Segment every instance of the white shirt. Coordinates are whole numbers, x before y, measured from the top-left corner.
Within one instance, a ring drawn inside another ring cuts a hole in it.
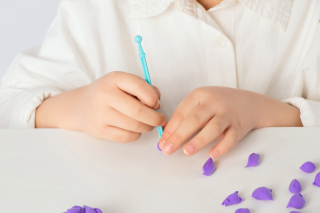
[[[143,44],[153,84],[159,87],[162,94],[161,111],[169,118],[177,106],[187,94],[198,87],[209,86],[223,86],[254,91],[291,104],[300,109],[303,126],[320,126],[320,0],[226,0],[208,11],[193,0],[62,0],[57,17],[50,28],[42,45],[19,55],[15,60],[3,78],[0,90],[0,128],[33,128],[35,124],[35,110],[45,99],[63,92],[89,84],[98,78],[112,71],[125,71],[143,77],[143,74],[134,37],[139,34],[143,37]]]

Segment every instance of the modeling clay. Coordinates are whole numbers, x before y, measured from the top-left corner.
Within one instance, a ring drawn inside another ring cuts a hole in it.
[[[214,163],[212,159],[213,158],[209,158],[206,162],[203,167],[203,175],[208,176],[210,176],[216,169],[214,165]]]
[[[299,193],[300,194],[296,194],[292,196],[287,206],[287,208],[291,207],[294,208],[299,209],[303,208],[305,204],[305,200],[301,194]]]
[[[242,209],[238,209],[234,212],[237,213],[250,213],[250,210],[246,208],[240,208]]]
[[[257,188],[252,194],[252,197],[258,200],[273,200],[272,195],[272,190],[265,187],[259,187],[261,188]]]
[[[252,153],[249,157],[247,166],[245,167],[253,167],[258,166],[260,159],[260,155],[258,154]]]
[[[163,150],[159,147],[159,143],[158,141],[157,148],[161,151]]]
[[[316,175],[315,180],[313,184],[314,185],[320,187],[320,172]]]
[[[299,213],[301,212],[294,211],[289,212],[292,213]]]
[[[290,184],[289,189],[290,192],[296,194],[296,193],[300,193],[302,189],[300,182],[298,180],[294,179]]]
[[[243,200],[240,196],[239,198],[238,191],[236,191],[236,192],[230,195],[223,201],[222,205],[229,206],[229,205],[233,205],[241,203],[242,199]]]
[[[66,210],[68,211],[64,213],[102,213],[102,211],[100,209],[96,208],[94,209],[90,207],[86,206],[82,207],[78,206],[76,206],[72,207],[73,208]]]
[[[300,168],[301,170],[307,173],[312,173],[315,169],[315,167],[314,163],[310,162],[307,162],[303,164]]]

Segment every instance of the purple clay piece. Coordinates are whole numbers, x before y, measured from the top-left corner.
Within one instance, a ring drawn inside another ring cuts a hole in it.
[[[300,168],[301,170],[307,173],[312,173],[315,169],[315,164],[311,162],[307,162],[303,164]]]
[[[290,192],[294,194],[299,193],[301,192],[302,188],[300,182],[298,180],[294,179],[290,184],[289,189]]]
[[[260,159],[260,155],[258,154],[253,153],[249,156],[248,161],[248,163],[246,167],[254,167],[259,165]]]
[[[316,175],[315,180],[313,184],[314,185],[320,187],[320,172]]]
[[[305,204],[305,200],[301,194],[300,193],[298,194],[293,195],[289,201],[288,206],[287,204],[287,208],[291,207],[292,208],[299,209],[303,208]]]
[[[236,191],[236,192],[230,195],[223,201],[222,205],[229,206],[229,205],[233,205],[241,203],[243,199],[240,196],[239,198],[238,191]]]
[[[64,213],[102,213],[102,211],[100,209],[96,208],[94,209],[90,207],[86,206],[82,207],[78,206],[76,206],[72,207],[73,208],[66,210],[68,211]]]
[[[214,165],[214,163],[212,159],[213,158],[209,158],[206,162],[203,167],[203,175],[208,176],[210,176],[216,169]]]
[[[294,211],[289,212],[292,213],[299,213],[301,212]]]
[[[252,197],[258,200],[273,200],[272,195],[272,190],[265,187],[261,187],[257,188],[252,194]]]
[[[158,150],[162,151],[162,150],[159,146],[159,141],[157,145]]]
[[[238,209],[234,212],[237,213],[250,213],[250,210],[247,208],[241,208],[239,209]]]

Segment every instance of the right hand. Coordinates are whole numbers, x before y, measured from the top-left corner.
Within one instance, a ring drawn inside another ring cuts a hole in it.
[[[109,140],[119,142],[130,142],[138,140],[142,133],[152,131],[155,126],[163,126],[167,123],[164,115],[156,111],[160,105],[160,92],[156,87],[152,87],[143,79],[135,75],[123,72],[112,72],[107,74],[88,85],[74,90],[75,95],[69,94],[69,98],[67,97],[61,98],[60,103],[65,101],[72,102],[72,106],[67,106],[63,108],[73,109],[60,114],[63,120],[63,115],[71,117],[67,123],[69,127],[62,127],[62,128],[74,130],[83,131],[98,139]],[[47,101],[56,98],[55,96],[46,100],[42,105]],[[38,110],[42,110],[40,105]],[[61,95],[68,95],[63,93]]]

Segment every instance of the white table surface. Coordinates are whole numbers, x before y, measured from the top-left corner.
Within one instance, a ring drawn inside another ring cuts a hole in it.
[[[247,136],[230,152],[216,161],[217,170],[211,177],[202,176],[202,166],[208,158],[208,152],[214,142],[192,157],[185,156],[180,149],[173,156],[166,156],[157,150],[156,144],[158,140],[156,131],[143,135],[139,141],[128,144],[123,144],[106,141],[95,140],[84,133],[78,133],[61,130],[0,130],[0,213],[60,213],[75,205],[86,205],[100,208],[105,213],[181,213],[195,212],[206,213],[232,213],[238,208],[249,208],[252,213],[270,213],[291,212],[286,206],[292,194],[287,189],[292,179],[297,179],[301,182],[303,189],[302,193],[306,200],[306,206],[299,212],[304,213],[314,213],[320,211],[320,188],[312,185],[316,173],[320,171],[320,128],[268,128],[254,131]],[[262,186],[273,189],[274,201],[257,201],[251,197],[253,190]],[[244,200],[241,204],[227,207],[221,205],[222,201],[230,194],[239,190],[239,194]],[[245,168],[248,156],[254,152],[262,155],[259,167]],[[317,167],[316,171],[310,174],[303,173],[299,168],[305,161],[313,161]]]

